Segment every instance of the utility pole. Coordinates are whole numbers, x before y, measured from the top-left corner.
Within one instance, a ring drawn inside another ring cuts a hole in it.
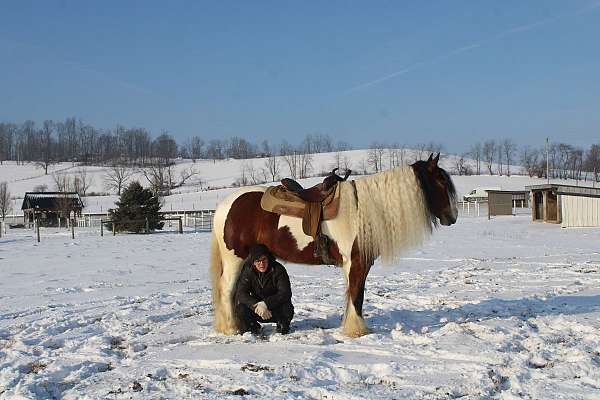
[[[546,141],[546,167],[547,183],[549,184],[550,179],[549,174],[549,139],[547,136]]]

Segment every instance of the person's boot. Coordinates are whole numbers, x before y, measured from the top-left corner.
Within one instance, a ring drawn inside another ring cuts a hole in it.
[[[250,332],[255,335],[259,335],[260,334],[262,330],[262,326],[257,322],[254,322],[250,324],[249,329]]]
[[[279,322],[278,321],[276,328],[276,332],[281,334],[284,335],[288,334],[290,330],[289,323]]]

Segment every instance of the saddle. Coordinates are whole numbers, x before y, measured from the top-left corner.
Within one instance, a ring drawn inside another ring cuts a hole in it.
[[[335,173],[339,168],[334,168],[324,179],[322,183],[316,185],[310,188],[304,188],[296,181],[290,178],[285,178],[281,180],[281,184],[290,191],[297,194],[301,199],[307,202],[323,202],[330,193],[331,189],[335,187],[338,182],[345,181],[351,173],[351,170],[347,170],[343,178]]]
[[[321,221],[336,218],[339,209],[340,191],[338,183],[346,180],[352,171],[347,170],[344,176],[338,176],[336,167],[324,178],[323,182],[309,188],[304,188],[297,182],[290,178],[281,179],[281,185],[268,188],[261,198],[261,206],[264,210],[278,214],[302,218],[302,225],[304,233],[316,240],[315,256],[319,255],[328,264],[332,263],[328,253],[328,238],[320,232]]]

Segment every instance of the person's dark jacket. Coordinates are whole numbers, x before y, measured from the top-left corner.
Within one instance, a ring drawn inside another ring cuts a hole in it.
[[[267,271],[263,273],[256,270],[252,264],[247,263],[244,265],[237,283],[236,292],[236,303],[243,304],[251,308],[255,304],[263,300],[269,309],[273,310],[286,303],[290,303],[292,295],[289,278],[286,269],[279,263],[271,258],[269,261],[269,267]]]

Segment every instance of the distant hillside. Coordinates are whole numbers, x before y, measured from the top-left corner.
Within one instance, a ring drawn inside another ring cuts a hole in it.
[[[176,180],[181,172],[192,170],[198,172],[182,186],[172,190],[172,194],[164,197],[164,210],[186,210],[213,209],[217,203],[238,186],[245,184],[262,183],[266,180],[269,185],[273,179],[267,170],[269,161],[268,157],[242,160],[233,159],[221,160],[196,160],[180,159],[176,160],[172,173]],[[106,166],[81,166],[70,163],[62,163],[51,165],[48,171],[48,175],[44,175],[44,170],[32,164],[17,165],[13,162],[5,162],[0,168],[0,181],[6,181],[12,196],[15,197],[13,208],[20,211],[21,200],[26,192],[44,186],[50,191],[56,189],[55,176],[73,178],[84,173],[89,184],[88,194],[101,194],[84,198],[86,212],[104,212],[113,206],[117,198],[116,190],[106,188],[106,176],[110,168]],[[378,168],[388,169],[395,164],[410,164],[421,155],[428,156],[421,152],[408,149],[391,151],[383,149],[379,161],[369,160],[376,156],[372,150],[354,150],[338,152],[312,154],[308,174],[309,178],[299,179],[304,185],[310,185],[319,181],[323,175],[338,166],[342,169],[348,167],[354,171],[353,177],[366,173],[373,173],[375,162],[382,164]],[[511,166],[512,177],[492,175],[452,176],[460,196],[479,186],[496,186],[505,189],[522,189],[527,185],[546,182],[546,180],[515,175],[522,172],[522,168],[518,166]],[[454,155],[442,155],[441,166],[452,174],[457,171],[459,157]],[[275,157],[276,162],[279,166],[276,181],[284,177],[290,176],[290,169],[284,157]],[[139,180],[143,186],[149,186],[149,182],[140,171],[135,171],[129,180]],[[465,159],[462,165],[476,171],[475,160]]]

